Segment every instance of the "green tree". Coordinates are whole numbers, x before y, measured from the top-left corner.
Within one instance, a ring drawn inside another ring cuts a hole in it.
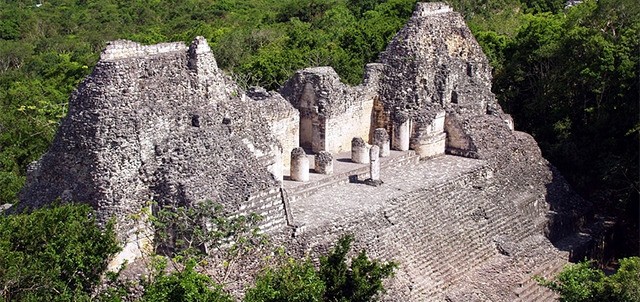
[[[276,269],[268,268],[256,279],[255,286],[247,290],[244,301],[249,302],[277,302],[282,301],[301,302],[324,301],[323,296],[325,289],[325,285],[312,264],[308,259],[295,261],[297,260],[290,259],[286,264]]]
[[[326,286],[325,301],[349,301],[358,302],[375,301],[380,294],[384,293],[383,280],[393,275],[394,269],[398,266],[394,262],[382,263],[369,259],[364,250],[359,253],[357,257],[351,260],[351,265],[348,267],[346,263],[346,256],[354,239],[352,235],[348,235],[340,238],[331,252],[327,256],[321,257],[321,263],[319,273]]]
[[[111,223],[107,224],[103,230],[96,224],[94,212],[86,205],[66,204],[39,209],[27,214],[0,215],[0,295],[6,301],[55,301],[88,300],[94,287],[100,282],[100,278],[106,267],[108,257],[120,250]]]
[[[587,261],[565,267],[555,279],[551,281],[540,278],[539,282],[543,285],[559,293],[561,302],[592,302],[601,301],[624,302],[635,302],[640,301],[640,258],[636,257],[620,259],[620,266],[614,275],[607,276],[600,270],[593,267],[593,263]]]

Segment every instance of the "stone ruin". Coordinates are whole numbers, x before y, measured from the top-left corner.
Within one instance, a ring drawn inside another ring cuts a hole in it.
[[[245,91],[220,70],[206,41],[199,36],[189,45],[170,43],[147,46],[122,40],[109,43],[94,69],[70,98],[68,116],[64,119],[48,152],[29,168],[28,181],[21,194],[21,206],[38,207],[58,199],[88,203],[95,208],[101,223],[113,218],[125,249],[119,260],[139,256],[140,231],[149,231],[145,224],[131,218],[154,203],[188,205],[204,200],[218,202],[231,214],[257,213],[263,217],[260,228],[298,255],[323,253],[342,232],[356,234],[356,248],[365,248],[375,258],[396,260],[401,264],[384,298],[389,301],[468,300],[531,301],[551,297],[550,293],[537,290],[529,278],[534,272],[545,274],[562,266],[584,241],[577,235],[580,201],[556,170],[543,158],[532,136],[514,130],[510,117],[502,111],[491,91],[490,64],[460,15],[441,3],[419,3],[407,25],[398,33],[376,63],[366,65],[363,84],[353,87],[344,84],[331,66],[301,69],[276,92],[254,87]],[[352,179],[371,177],[386,182],[378,187],[364,186]]]

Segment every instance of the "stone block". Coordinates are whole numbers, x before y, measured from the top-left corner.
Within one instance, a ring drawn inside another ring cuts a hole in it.
[[[334,173],[333,172],[334,159],[333,156],[327,151],[319,151],[315,156],[315,164],[314,169],[316,173],[329,175]]]
[[[358,137],[353,137],[351,144],[351,160],[355,163],[368,164],[370,160],[368,147],[362,138]]]
[[[382,128],[377,128],[374,132],[373,140],[373,144],[378,146],[380,149],[380,157],[386,157],[390,155],[390,139],[386,129]]]
[[[301,147],[297,147],[292,150],[291,155],[291,161],[290,176],[291,180],[305,182],[309,181],[309,161],[307,156],[305,152]]]

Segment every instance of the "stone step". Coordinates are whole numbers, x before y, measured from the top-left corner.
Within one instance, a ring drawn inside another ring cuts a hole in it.
[[[419,272],[430,272],[429,275],[440,280],[439,287],[432,290],[440,291],[452,285],[468,272],[468,271],[481,264],[491,257],[494,253],[490,246],[483,246],[475,243],[471,243],[463,247],[463,245],[456,249],[445,249],[434,252],[428,261],[416,265],[415,270]]]
[[[554,301],[557,299],[558,295],[551,290],[539,285],[530,288],[521,296],[515,299],[515,301],[520,302],[527,302],[548,301]]]
[[[538,284],[538,283],[534,278],[534,276],[541,276],[547,278],[547,279],[552,278],[563,269],[568,260],[560,258],[555,258],[543,265],[537,270],[532,273],[525,279],[521,281],[519,285],[514,291],[514,293],[518,299],[516,301],[528,302],[529,301],[546,301],[539,299],[546,297],[556,297],[555,293],[549,289]]]

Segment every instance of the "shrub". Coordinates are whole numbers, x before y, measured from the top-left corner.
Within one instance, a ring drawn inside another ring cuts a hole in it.
[[[278,269],[267,269],[262,275],[257,278],[255,286],[247,291],[244,301],[249,302],[268,302],[291,301],[289,302],[323,301],[323,295],[325,290],[325,286],[315,269],[313,265],[309,260],[297,261],[291,259],[285,265]]]
[[[106,268],[108,257],[119,251],[117,240],[111,222],[102,230],[96,223],[92,209],[86,205],[65,204],[39,209],[27,214],[0,216],[0,292],[5,301],[51,301],[88,300],[93,287],[100,281],[101,275]]]
[[[592,302],[601,301],[624,302],[640,302],[640,258],[638,257],[620,259],[620,266],[616,273],[610,276],[605,275],[602,271],[594,267],[592,262],[587,261],[565,267],[555,279],[551,281],[540,278],[539,283],[555,291],[560,294],[560,301],[565,302]]]
[[[320,274],[327,287],[325,298],[326,301],[345,301],[356,302],[375,301],[379,294],[384,292],[384,287],[382,281],[386,278],[392,276],[397,264],[392,262],[384,263],[380,263],[375,260],[370,260],[365,251],[361,251],[356,258],[353,258],[349,269],[347,269],[346,259],[346,255],[350,249],[354,238],[351,234],[340,238],[333,250],[326,256],[321,258]]]
[[[298,261],[290,259],[284,266],[278,269],[268,269],[261,275],[257,279],[255,287],[248,290],[245,298],[245,302],[296,301],[325,301],[356,302],[375,301],[384,290],[382,282],[385,278],[392,276],[397,265],[393,262],[385,263],[370,260],[365,251],[361,251],[356,258],[351,259],[350,267],[346,263],[346,256],[350,249],[353,241],[353,236],[347,235],[341,237],[331,252],[320,260],[321,264],[319,270],[316,270],[309,260]]]
[[[145,286],[145,291],[141,301],[144,302],[159,302],[176,301],[194,302],[198,301],[217,302],[229,302],[234,301],[228,294],[224,293],[221,287],[213,282],[208,276],[195,270],[196,262],[192,260],[187,262],[183,270],[173,272],[169,274],[165,274],[165,265],[157,266],[154,279]]]

